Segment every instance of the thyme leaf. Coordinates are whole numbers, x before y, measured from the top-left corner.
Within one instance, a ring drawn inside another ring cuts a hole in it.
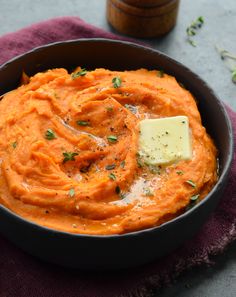
[[[55,132],[51,129],[47,129],[47,131],[45,133],[45,138],[48,140],[52,140],[56,138],[57,138]]]
[[[118,88],[121,87],[122,81],[121,82],[121,78],[117,77],[114,77],[112,80],[113,86],[114,88]]]
[[[76,125],[83,126],[88,126],[89,124],[89,122],[87,121],[79,121],[79,119],[76,123],[78,124]]]
[[[222,49],[217,46],[215,46],[217,51],[220,55],[220,56],[224,63],[226,67],[230,70],[231,74],[231,76],[232,82],[236,84],[236,65],[235,63],[236,59],[236,55],[234,55],[228,51],[224,49]]]
[[[75,193],[74,187],[73,189],[72,187],[69,191],[69,195],[71,198],[74,197]]]
[[[190,200],[193,202],[197,201],[200,196],[201,195],[197,194],[192,196],[191,196]]]
[[[113,135],[109,135],[108,137],[107,135],[107,140],[112,143],[118,142],[116,141],[118,140],[117,136]]]
[[[64,160],[63,158],[63,163],[66,163],[68,161],[75,161],[75,158],[73,158],[79,154],[75,152],[63,152]]]
[[[72,73],[71,75],[72,79],[75,79],[81,76],[85,76],[87,74],[87,70],[84,68],[79,71],[75,73]]]
[[[113,173],[111,173],[107,176],[112,180],[116,180],[116,175]]]
[[[157,72],[157,76],[161,78],[164,77],[164,71],[162,70],[160,70]]]
[[[12,143],[12,147],[15,149],[17,146],[17,142],[16,141]]]
[[[186,30],[187,36],[188,38],[187,39],[188,43],[192,45],[194,47],[196,47],[196,44],[192,38],[192,37],[196,35],[198,30],[201,28],[204,23],[205,22],[203,17],[201,16],[200,16],[188,26]]]
[[[187,180],[186,183],[188,183],[190,185],[194,188],[196,188],[196,184],[191,180]]]
[[[124,168],[125,166],[125,160],[123,160],[120,164],[121,168]]]
[[[107,170],[111,170],[115,169],[116,165],[114,164],[109,164],[111,165],[108,165],[104,168]]]

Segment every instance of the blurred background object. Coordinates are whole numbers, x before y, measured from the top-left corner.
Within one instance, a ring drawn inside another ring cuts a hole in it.
[[[161,36],[168,33],[171,29],[175,26],[177,18],[179,5],[180,0],[107,0],[107,18],[110,24],[119,32],[126,35],[143,38],[149,38]]]

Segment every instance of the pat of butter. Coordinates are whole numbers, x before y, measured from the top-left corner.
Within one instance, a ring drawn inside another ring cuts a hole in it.
[[[140,121],[139,153],[143,160],[148,164],[152,165],[172,163],[181,160],[186,160],[191,159],[192,155],[191,140],[189,128],[189,124],[188,117],[184,116],[174,116],[176,117],[171,117],[156,119],[147,119]]]

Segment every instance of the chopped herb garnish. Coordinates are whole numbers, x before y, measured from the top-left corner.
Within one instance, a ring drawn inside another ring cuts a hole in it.
[[[189,44],[190,44],[194,47],[198,46],[197,45],[192,39],[188,39]]]
[[[156,166],[147,164],[149,171],[154,174],[159,174],[160,176],[161,173],[160,168]]]
[[[113,111],[113,107],[108,107],[110,106],[106,107],[106,110],[110,112]]]
[[[185,85],[183,83],[179,82],[179,84],[182,88],[186,89]]]
[[[224,61],[225,65],[231,72],[231,74],[232,82],[236,84],[236,64],[234,63],[236,60],[236,55],[235,55],[224,49],[222,49],[216,46],[216,49],[220,55],[222,60]]]
[[[16,141],[12,143],[12,147],[15,149],[17,146],[17,142]]]
[[[232,79],[233,83],[236,83],[236,67],[232,72]]]
[[[157,76],[161,78],[164,77],[164,71],[162,70],[160,70],[157,72]]]
[[[87,173],[89,170],[90,164],[89,166],[81,167],[80,170],[81,173]]]
[[[63,152],[64,160],[63,158],[63,163],[67,162],[68,161],[75,161],[75,158],[74,157],[78,155],[78,153],[72,152]]]
[[[141,168],[144,166],[144,165],[140,158],[138,156],[136,160],[137,160],[138,167]]]
[[[175,172],[179,175],[183,175],[185,173],[181,170]]]
[[[45,138],[48,140],[52,140],[56,138],[57,138],[55,132],[51,129],[47,129],[47,131],[45,133]]]
[[[196,19],[196,20],[192,22],[190,26],[187,27],[186,32],[188,37],[187,41],[193,46],[196,47],[196,43],[189,37],[192,37],[196,35],[198,29],[200,29],[204,23],[204,18],[201,16]]]
[[[116,165],[114,164],[109,164],[111,165],[108,165],[104,168],[107,170],[111,170],[115,169]]]
[[[55,91],[54,93],[54,97],[57,99],[59,99],[59,97],[57,93]]]
[[[119,195],[121,199],[124,199],[126,196],[126,194],[124,193],[120,193]]]
[[[189,210],[197,204],[195,203],[197,203],[200,196],[201,195],[197,194],[190,197],[190,203],[187,205],[186,210],[187,212]]]
[[[116,194],[120,194],[121,190],[119,186],[116,186],[115,190]]]
[[[187,180],[186,183],[188,183],[190,185],[194,188],[196,188],[196,184],[191,180]]]
[[[75,193],[75,191],[72,187],[69,191],[69,195],[71,198],[74,197]]]
[[[125,161],[123,160],[120,164],[120,165],[123,169],[125,166]]]
[[[121,87],[121,83],[122,83],[121,79],[118,77],[114,77],[112,80],[113,86],[114,88],[118,88]]]
[[[143,191],[146,196],[153,196],[154,195],[151,189],[149,188],[144,188]]]
[[[116,175],[113,173],[111,173],[107,176],[112,180],[116,180]]]
[[[71,79],[75,79],[81,76],[85,76],[87,74],[87,70],[84,68],[79,71],[75,73],[72,73],[71,77],[73,78]]]
[[[131,112],[134,114],[138,113],[137,112],[137,107],[129,104],[126,104],[124,105],[125,107],[126,108]]]
[[[118,138],[114,135],[111,135],[107,136],[108,141],[112,143],[113,143],[117,142]]]
[[[197,201],[200,196],[199,194],[195,194],[197,195],[194,195],[189,199],[193,202]]]
[[[89,124],[89,122],[87,121],[77,121],[77,123],[76,121],[77,125],[82,126],[88,126]]]

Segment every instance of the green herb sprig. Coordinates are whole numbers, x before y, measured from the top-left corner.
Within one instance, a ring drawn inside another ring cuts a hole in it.
[[[195,202],[199,199],[200,195],[198,194],[194,195],[190,197],[191,202]]]
[[[87,70],[84,68],[79,71],[75,73],[72,73],[71,75],[72,79],[75,79],[79,77],[84,76],[87,74]]]
[[[111,173],[107,176],[112,180],[116,180],[116,175],[113,173]]]
[[[76,125],[83,126],[88,126],[89,124],[89,122],[87,121],[82,121],[78,120],[76,123],[78,124]]]
[[[55,133],[52,129],[47,129],[45,133],[45,138],[48,140],[52,140],[57,138],[56,134]]]
[[[16,141],[12,143],[12,147],[15,149],[17,146],[17,142]]]
[[[196,20],[191,23],[190,26],[188,26],[186,30],[187,36],[188,37],[187,40],[193,47],[196,47],[197,45],[193,39],[191,38],[196,35],[198,30],[203,26],[204,22],[205,22],[203,17],[201,16],[199,16]]]
[[[69,193],[68,193],[71,198],[74,197],[75,193],[74,187],[73,189],[72,187],[69,191]]]
[[[120,77],[114,77],[112,80],[113,86],[114,88],[118,88],[121,87],[122,82]]]
[[[120,167],[123,168],[125,167],[125,160],[124,160],[120,163]]]
[[[107,135],[107,140],[111,143],[116,143],[118,140],[117,136],[113,135],[109,135],[108,137]]]
[[[235,64],[236,59],[236,55],[235,55],[224,49],[222,49],[217,46],[216,45],[216,49],[220,55],[221,58],[226,66],[230,71],[231,72],[231,76],[232,82],[236,84],[236,62]]]
[[[161,78],[164,77],[164,71],[162,70],[160,70],[157,72],[157,76]]]
[[[75,158],[73,158],[79,154],[75,152],[63,152],[64,160],[63,158],[63,163],[66,163],[68,161],[75,161]]]
[[[188,180],[185,182],[194,188],[196,188],[196,184],[191,180]]]
[[[116,165],[117,164],[112,164],[108,165],[104,168],[107,170],[111,170],[115,169]]]

